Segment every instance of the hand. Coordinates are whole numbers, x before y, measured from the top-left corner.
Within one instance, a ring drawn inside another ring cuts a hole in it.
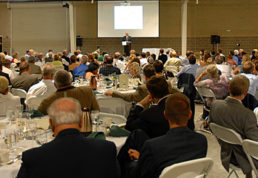
[[[109,90],[108,90],[104,92],[104,95],[108,96],[112,96],[113,92]]]
[[[139,104],[140,104],[145,107],[146,106],[152,102],[152,99],[150,95],[148,95],[143,99],[141,100]]]
[[[129,149],[128,153],[130,158],[132,159],[130,160],[138,160],[140,155],[140,154],[137,150],[131,149]]]

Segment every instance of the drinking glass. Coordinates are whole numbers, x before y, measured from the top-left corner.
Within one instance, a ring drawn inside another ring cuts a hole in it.
[[[95,110],[91,111],[91,116],[93,124],[94,126],[95,124],[95,131],[97,132],[98,131],[99,117],[99,111],[98,110]]]

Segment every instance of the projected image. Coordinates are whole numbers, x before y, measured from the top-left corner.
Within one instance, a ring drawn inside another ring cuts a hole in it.
[[[130,29],[143,29],[143,6],[114,6],[114,28],[115,30]]]

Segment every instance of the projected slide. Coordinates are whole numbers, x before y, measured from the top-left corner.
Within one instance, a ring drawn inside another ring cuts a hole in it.
[[[128,29],[142,29],[143,27],[143,6],[114,6],[114,28],[115,30]]]

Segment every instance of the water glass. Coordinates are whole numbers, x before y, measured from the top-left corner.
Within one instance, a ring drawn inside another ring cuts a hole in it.
[[[94,126],[95,124],[95,130],[97,133],[98,129],[98,126],[99,122],[98,124],[99,120],[99,111],[98,110],[94,110],[92,111],[91,112],[91,116],[93,123]]]

